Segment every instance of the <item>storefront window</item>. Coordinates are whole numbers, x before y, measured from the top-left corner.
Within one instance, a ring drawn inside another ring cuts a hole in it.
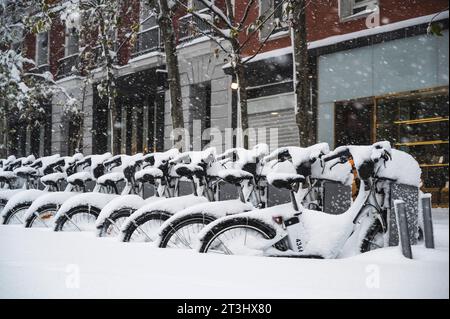
[[[376,140],[389,140],[398,149],[403,150],[414,156],[421,165],[424,191],[433,193],[434,202],[435,206],[448,206],[448,193],[449,141],[448,137],[449,131],[449,113],[448,88],[437,89],[394,95],[375,99],[376,109]]]
[[[357,145],[369,144],[379,141],[387,140],[392,143],[393,147],[411,154],[420,164],[422,170],[423,192],[432,193],[434,206],[448,207],[449,163],[449,100],[448,87],[400,93],[384,96],[353,100],[335,103],[335,120],[334,133],[336,146],[352,144]]]

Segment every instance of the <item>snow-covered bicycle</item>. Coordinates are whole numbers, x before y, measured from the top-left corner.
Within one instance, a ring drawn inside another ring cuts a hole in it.
[[[389,142],[382,142],[369,146],[351,146],[339,148],[322,158],[324,172],[344,167],[361,181],[357,198],[347,211],[339,215],[334,215],[308,209],[298,204],[295,194],[305,180],[304,176],[297,174],[282,174],[274,173],[268,176],[269,183],[291,193],[291,204],[283,205],[222,218],[206,226],[199,234],[198,250],[203,253],[238,254],[331,258],[363,252],[382,247],[386,244],[389,235],[387,217],[390,207],[389,193],[386,188],[392,183],[403,183],[417,188],[420,182],[420,169],[418,164],[409,154],[396,150],[392,150]]]
[[[220,193],[222,189],[221,186],[225,183],[232,185],[237,189],[239,197],[237,200],[216,201],[210,201],[189,207],[172,215],[161,227],[154,244],[162,248],[192,248],[192,241],[201,229],[221,216],[240,213],[251,210],[256,207],[265,207],[267,204],[267,186],[263,177],[262,159],[268,154],[268,146],[264,144],[260,144],[250,150],[239,148],[230,149],[215,158],[222,167],[215,175],[218,186],[215,190]],[[209,174],[214,174],[210,170]]]
[[[25,228],[38,227],[52,228],[53,224],[53,219],[59,207],[69,198],[87,190],[87,184],[93,181],[91,176],[85,173],[90,169],[92,161],[92,156],[84,157],[78,153],[74,155],[61,158],[61,165],[59,171],[42,177],[40,182],[50,188],[51,192],[43,194],[34,201],[24,214]]]
[[[120,235],[120,239],[125,242],[151,242],[155,241],[160,227],[166,220],[176,213],[194,205],[216,200],[217,196],[216,188],[217,186],[215,172],[215,162],[216,152],[215,148],[209,148],[203,151],[181,153],[169,162],[169,168],[166,173],[175,181],[175,189],[178,190],[180,182],[185,181],[189,182],[192,187],[192,194],[184,196],[176,196],[148,204],[143,206],[128,217],[123,224]]]
[[[4,194],[12,195],[7,200],[1,214],[3,224],[23,224],[24,220],[24,215],[26,211],[31,205],[36,198],[52,190],[55,185],[51,184],[44,184],[40,182],[40,178],[55,173],[63,162],[58,154],[37,159],[31,164],[27,166],[23,166],[16,168],[13,172],[24,181],[23,188],[12,193],[2,193]]]
[[[134,189],[134,184],[132,178],[137,168],[141,163],[143,154],[138,154],[133,156],[125,155],[118,155],[113,157],[109,156],[98,162],[93,172],[93,175],[96,181],[96,186],[92,192],[77,195],[70,198],[63,203],[55,215],[55,222],[54,231],[82,231],[95,230],[96,221],[101,211],[109,202],[122,195],[127,195],[133,193]]]
[[[132,175],[129,182],[134,185],[132,194],[123,195],[112,200],[102,209],[96,222],[97,234],[100,237],[115,237],[120,234],[121,226],[128,217],[138,209],[147,204],[178,195],[174,178],[169,173],[169,162],[180,153],[177,149],[172,149],[166,152],[157,152],[145,155],[142,160],[142,164],[135,169],[139,170]],[[148,185],[151,191],[147,191]],[[149,192],[151,196],[147,196]]]
[[[350,174],[346,171],[341,170],[333,175],[324,173],[320,161],[321,157],[330,152],[327,143],[321,143],[308,148],[292,147],[280,148],[268,155],[268,147],[260,145],[253,150],[233,149],[218,157],[230,160],[235,160],[231,166],[219,171],[218,176],[225,182],[235,186],[238,190],[240,201],[231,201],[200,204],[189,208],[174,215],[168,220],[164,224],[161,228],[157,242],[159,247],[192,248],[195,237],[205,226],[222,217],[267,207],[268,193],[267,176],[274,172],[278,172],[278,176],[291,174],[302,173],[305,178],[306,183],[292,194],[306,207],[310,207],[316,210],[322,210],[327,183],[342,183],[342,188],[347,190],[347,200],[351,200],[349,187],[345,187],[344,182],[349,180]],[[344,192],[340,195],[345,197]]]

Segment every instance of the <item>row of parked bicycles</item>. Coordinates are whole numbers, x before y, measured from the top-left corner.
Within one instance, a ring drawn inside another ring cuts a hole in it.
[[[390,233],[389,215],[392,208],[391,185],[404,184],[418,189],[420,181],[420,169],[418,164],[409,154],[391,148],[390,142],[380,142],[373,145],[340,147],[332,151],[325,142],[307,148],[286,147],[270,152],[268,145],[260,144],[249,150],[237,147],[218,155],[215,148],[181,153],[176,149],[146,154],[112,156],[110,153],[86,156],[79,154],[63,157],[56,155],[39,158],[32,156],[17,158],[13,156],[0,160],[0,222],[6,225],[22,225],[28,228],[47,228],[57,232],[74,231],[95,231],[98,237],[116,238],[125,242],[151,242],[156,247],[194,249],[204,253],[209,253],[322,258],[334,258],[362,253],[388,245]]]

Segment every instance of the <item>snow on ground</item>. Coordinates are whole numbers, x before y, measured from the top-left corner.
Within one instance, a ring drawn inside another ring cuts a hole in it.
[[[402,257],[397,246],[346,259],[336,260],[315,260],[206,255],[188,251],[152,248],[147,244],[120,243],[114,240],[94,237],[94,233],[56,233],[44,230],[7,226],[0,226],[0,298],[320,298],[449,298],[449,211],[445,210],[434,210],[435,231],[437,250],[429,250],[418,246],[413,249],[415,260],[408,260]]]

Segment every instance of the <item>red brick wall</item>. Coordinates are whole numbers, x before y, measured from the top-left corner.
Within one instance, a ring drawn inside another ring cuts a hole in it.
[[[132,26],[137,23],[139,23],[140,15],[139,5],[139,1],[131,0],[124,0],[122,6],[123,18],[122,22],[124,27],[119,28],[118,35],[118,40],[119,46],[126,38],[126,34],[131,31]],[[118,60],[120,65],[125,65],[130,58],[133,52],[134,48],[128,40],[127,44],[122,47],[119,52]]]
[[[35,60],[36,50],[36,36],[33,34],[29,33],[25,35],[24,43],[23,44],[24,56],[29,59],[34,61]],[[28,65],[26,65],[25,68],[28,69],[32,68],[34,66]]]
[[[53,19],[53,21],[50,32],[50,71],[55,77],[58,70],[58,60],[64,58],[65,54],[65,26],[58,16]]]
[[[338,8],[338,0],[314,0],[309,2],[308,11],[308,37],[309,41],[313,41],[322,39],[333,36],[366,29],[365,18],[344,22],[339,21]],[[428,15],[448,9],[448,0],[380,0],[380,8],[382,24],[392,23],[420,16]],[[57,67],[57,60],[64,56],[64,28],[57,18],[51,32],[51,71],[55,74]],[[139,20],[139,1],[135,0],[125,0],[124,8],[131,6],[132,10],[129,12],[125,9],[124,19],[124,23],[129,26]],[[268,42],[263,49],[262,52],[270,51],[276,49],[286,47],[291,45],[291,41],[289,36],[284,36]],[[34,35],[27,35],[24,46],[26,49],[27,57],[34,59],[35,55],[35,39]],[[246,47],[246,54],[250,55],[258,49],[260,42],[258,34],[251,39]],[[126,64],[130,57],[133,49],[128,45],[123,48],[119,54],[119,60],[121,64]],[[236,0],[236,21],[241,19],[248,0]],[[248,19],[248,24],[256,20],[259,16],[259,8],[257,4],[253,6]],[[176,30],[178,27],[178,19],[187,13],[183,9],[179,9],[174,16],[174,25]],[[217,0],[217,5],[224,8],[224,0]],[[241,42],[247,38],[247,34],[241,34]],[[119,39],[123,39],[125,33],[119,34]]]
[[[365,18],[341,23],[338,14],[338,0],[317,0],[311,2],[308,9],[308,22],[309,40],[313,41],[326,38],[332,36],[358,31],[366,29]],[[394,23],[416,17],[428,15],[448,9],[448,0],[430,0],[426,1],[420,0],[380,0],[380,16],[382,24]]]
[[[345,22],[341,22],[338,13],[338,0],[315,0],[309,2],[307,19],[308,29],[308,41],[314,41],[337,35],[359,31],[367,28],[365,24],[365,18]],[[421,0],[380,0],[380,16],[382,24],[394,23],[416,17],[428,15],[448,9],[448,0],[431,0],[427,1]],[[285,37],[268,42],[262,52],[270,51],[274,49],[286,47],[291,45],[289,37]],[[256,37],[252,42],[251,48],[246,52],[250,55],[258,45],[258,40]],[[248,0],[243,1],[235,1],[243,7],[237,11],[242,11]],[[255,19],[258,15],[258,9],[254,9],[251,14],[251,18]]]

